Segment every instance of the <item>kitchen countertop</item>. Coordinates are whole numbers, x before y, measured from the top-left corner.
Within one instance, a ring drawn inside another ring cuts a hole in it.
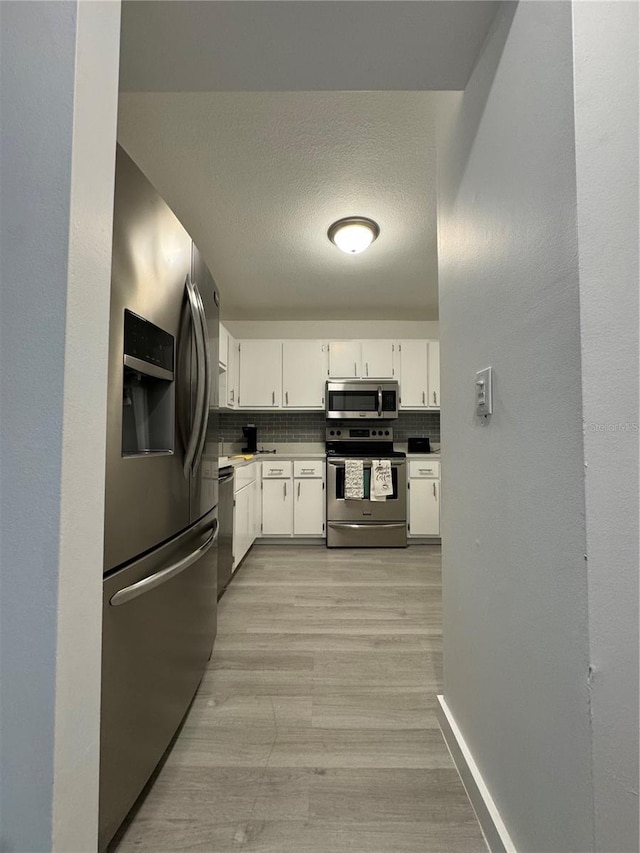
[[[257,461],[275,461],[279,460],[290,461],[301,460],[324,459],[327,454],[319,452],[300,453],[288,452],[283,452],[274,454],[256,454],[249,459],[230,457],[219,457],[219,467],[239,467],[247,465]],[[441,457],[439,451],[430,453],[407,454],[407,461],[413,460],[418,461],[431,460],[440,461]]]

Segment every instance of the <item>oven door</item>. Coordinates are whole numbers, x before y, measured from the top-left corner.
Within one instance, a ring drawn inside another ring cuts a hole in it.
[[[377,522],[406,521],[407,493],[406,468],[406,458],[391,459],[393,494],[382,501],[370,501],[370,491],[372,460],[368,458],[363,459],[364,475],[364,500],[347,500],[344,496],[345,474],[345,458],[332,459],[327,458],[327,521]]]
[[[331,419],[389,419],[398,417],[398,383],[393,383],[349,382],[327,382],[325,398],[326,402],[326,418]]]

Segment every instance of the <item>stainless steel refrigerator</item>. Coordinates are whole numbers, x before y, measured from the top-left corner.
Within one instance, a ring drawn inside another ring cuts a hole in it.
[[[173,737],[195,693],[211,653],[216,631],[218,503],[217,414],[218,292],[203,259],[178,219],[126,152],[118,146],[116,162],[108,385],[101,723],[100,814],[100,850],[107,845],[139,795]]]

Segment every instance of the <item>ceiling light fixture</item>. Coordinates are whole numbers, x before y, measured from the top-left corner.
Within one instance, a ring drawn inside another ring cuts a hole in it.
[[[380,229],[376,221],[363,217],[351,216],[336,221],[328,228],[328,239],[342,251],[348,254],[356,254],[365,250],[379,235]]]

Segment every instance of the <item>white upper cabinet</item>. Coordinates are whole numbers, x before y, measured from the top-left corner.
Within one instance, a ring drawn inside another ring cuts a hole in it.
[[[236,408],[238,391],[238,343],[229,333],[224,326],[220,323],[219,364],[219,394],[220,406],[224,408]]]
[[[440,408],[440,348],[439,341],[428,341],[428,404],[430,408]]]
[[[344,379],[359,378],[361,375],[361,341],[352,340],[350,341],[331,341],[329,344],[329,374],[331,378]]]
[[[238,403],[240,408],[280,408],[282,396],[282,342],[278,340],[241,340],[239,354],[239,394]]]
[[[327,378],[328,350],[327,344],[317,340],[283,340],[282,361],[283,384],[282,404],[284,408],[301,409],[324,409],[325,382]]]
[[[238,402],[238,391],[239,345],[236,339],[232,336],[228,334],[228,349],[226,377],[226,404],[228,408],[237,408]],[[224,398],[221,390],[221,399],[225,399]]]
[[[413,340],[401,340],[399,344],[399,368],[397,372],[400,384],[400,409],[440,409],[439,345],[439,341]]]
[[[225,327],[220,323],[219,330],[219,366],[223,368],[227,368],[228,364],[229,334]]]
[[[428,342],[424,340],[403,340],[399,342],[400,370],[400,408],[427,408],[428,404]]]
[[[361,342],[362,352],[362,378],[391,379],[395,377],[394,366],[394,359],[396,347],[396,342],[389,340],[364,340]]]

